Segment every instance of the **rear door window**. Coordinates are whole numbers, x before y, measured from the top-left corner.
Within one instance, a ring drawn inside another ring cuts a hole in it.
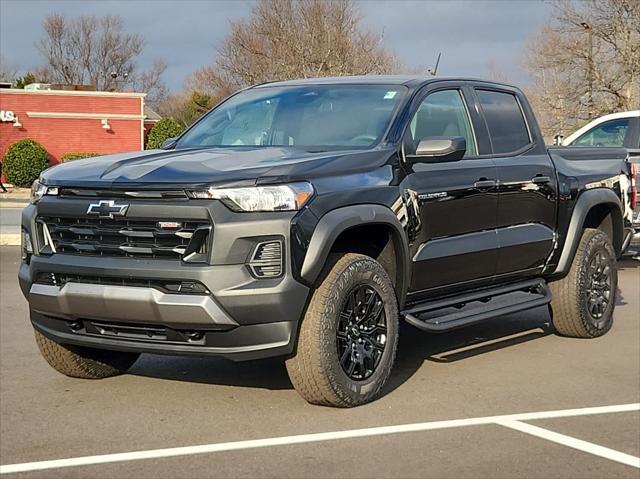
[[[518,151],[531,143],[529,132],[524,115],[515,95],[510,93],[487,90],[476,90],[487,125],[491,139],[494,154],[503,154]]]

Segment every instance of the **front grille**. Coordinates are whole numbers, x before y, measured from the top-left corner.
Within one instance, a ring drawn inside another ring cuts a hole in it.
[[[44,238],[50,237],[52,252],[70,254],[103,256],[161,258],[196,258],[198,262],[202,262],[207,252],[208,237],[211,227],[209,223],[200,221],[185,221],[179,220],[165,221],[126,219],[40,217],[38,221],[45,231]]]
[[[97,334],[103,336],[116,337],[130,339],[139,339],[161,341],[167,341],[167,328],[163,326],[141,325],[134,325],[115,323],[111,323],[92,321],[87,321],[83,323],[87,334]]]
[[[178,330],[165,325],[142,324],[132,323],[121,323],[98,321],[83,319],[67,322],[68,326],[72,333],[79,335],[106,337],[114,339],[133,340],[147,342],[158,342],[199,346],[205,345],[207,331],[197,330]]]
[[[174,199],[188,199],[187,194],[182,190],[151,190],[129,191],[108,190],[73,188],[66,188],[64,187],[59,189],[59,197],[89,198],[125,198]]]

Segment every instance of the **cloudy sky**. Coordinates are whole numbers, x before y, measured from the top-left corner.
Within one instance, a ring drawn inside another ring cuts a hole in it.
[[[360,5],[364,25],[384,34],[384,43],[407,65],[432,66],[439,51],[443,54],[438,74],[448,75],[486,76],[488,63],[493,63],[498,70],[507,74],[513,83],[524,84],[528,78],[520,67],[523,48],[529,38],[550,16],[551,8],[546,0],[463,1],[449,0],[418,0],[414,1],[392,0],[364,0]],[[171,89],[180,89],[186,76],[198,67],[214,61],[216,48],[224,37],[230,21],[250,14],[252,3],[248,0],[226,1],[186,0],[179,1],[161,0],[47,0],[0,0],[0,55],[3,61],[24,72],[39,66],[40,60],[35,44],[41,34],[41,22],[48,13],[56,12],[68,15],[91,14],[102,15],[110,13],[122,15],[128,30],[140,33],[147,42],[139,66],[149,65],[155,58],[163,58],[168,67],[164,78]]]

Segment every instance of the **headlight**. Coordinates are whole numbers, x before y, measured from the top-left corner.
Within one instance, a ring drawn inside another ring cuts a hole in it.
[[[48,187],[39,182],[39,180],[35,180],[32,185],[31,190],[31,203],[34,204],[45,195],[58,195],[58,187]]]
[[[299,210],[306,204],[313,194],[314,190],[311,184],[304,182],[269,186],[263,186],[236,188],[210,188],[205,191],[189,191],[189,197],[204,199],[218,199],[231,209],[235,211],[247,212],[292,211]]]

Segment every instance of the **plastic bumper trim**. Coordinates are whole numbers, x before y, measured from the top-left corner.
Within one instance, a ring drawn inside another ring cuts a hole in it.
[[[215,329],[228,329],[238,326],[209,296],[165,293],[152,288],[89,284],[85,283],[68,283],[61,287],[52,285],[32,284],[29,293],[29,302],[33,310],[49,315],[71,319],[80,318],[139,323],[144,322],[159,323]]]

